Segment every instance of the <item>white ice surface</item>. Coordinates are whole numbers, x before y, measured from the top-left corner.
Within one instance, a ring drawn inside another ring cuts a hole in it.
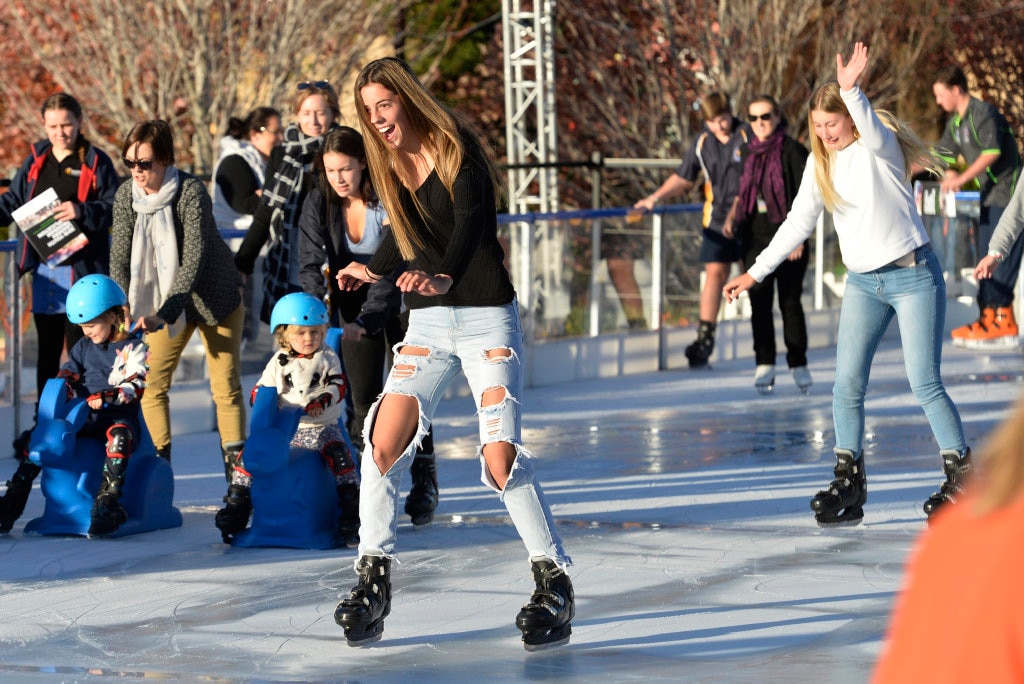
[[[527,390],[525,443],[537,455],[537,470],[570,555],[578,607],[570,645],[528,655],[513,620],[531,590],[527,555],[498,500],[480,485],[475,453],[476,423],[470,398],[444,401],[435,422],[442,499],[434,525],[414,531],[405,517],[399,533],[399,563],[393,570],[394,597],[383,640],[369,648],[349,648],[331,615],[338,600],[353,585],[354,550],[236,549],[222,544],[212,521],[225,490],[217,435],[205,430],[174,437],[175,502],[185,515],[183,527],[109,540],[22,536],[21,525],[43,511],[38,486],[14,531],[0,539],[0,681],[332,681],[558,681],[865,682],[877,657],[907,553],[925,523],[920,504],[941,482],[940,461],[925,418],[909,390],[894,334],[879,351],[869,388],[866,450],[869,496],[863,525],[825,531],[815,525],[807,500],[832,478],[831,387],[834,349],[812,351],[810,364],[816,383],[809,397],[801,395],[783,372],[772,397],[753,390],[753,361],[722,363],[710,371],[674,371]],[[969,441],[976,447],[1007,412],[1021,390],[1021,355],[989,355],[946,347],[943,371],[949,392],[961,410]],[[175,390],[177,422],[191,410],[188,394],[199,386]],[[2,460],[2,478],[14,462]]]

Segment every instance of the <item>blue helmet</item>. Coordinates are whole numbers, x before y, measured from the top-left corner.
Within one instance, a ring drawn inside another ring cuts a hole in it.
[[[68,293],[66,301],[66,316],[74,324],[82,324],[93,320],[112,308],[126,305],[127,301],[125,293],[117,283],[107,276],[94,274],[86,276],[75,282]]]
[[[275,305],[272,311],[270,326],[272,333],[280,325],[315,326],[328,324],[329,320],[327,307],[322,301],[306,293],[292,293],[281,298]]]

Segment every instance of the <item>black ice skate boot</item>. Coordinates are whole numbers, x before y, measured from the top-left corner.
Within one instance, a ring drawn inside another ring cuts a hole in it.
[[[701,320],[699,326],[697,333],[697,339],[686,348],[685,353],[691,368],[699,368],[707,366],[714,348],[716,324],[713,322]]]
[[[945,504],[955,504],[963,494],[965,482],[972,468],[972,461],[969,447],[963,456],[956,450],[944,450],[940,452],[943,460],[943,469],[946,479],[941,486],[940,490],[932,494],[923,504],[924,511],[930,520]]]
[[[377,556],[363,555],[358,561],[356,567],[360,582],[350,591],[350,596],[339,603],[334,614],[336,623],[343,628],[349,646],[363,646],[380,640],[382,636],[384,619],[390,614],[391,602],[390,559]]]
[[[340,510],[338,522],[339,533],[345,546],[349,548],[357,548],[359,543],[359,529],[360,525],[359,510],[359,486],[355,483],[346,483],[337,485],[337,493]]]
[[[127,519],[126,511],[120,502],[131,449],[131,432],[123,425],[115,425],[107,430],[107,451],[102,474],[102,481],[91,511],[91,520],[88,532],[88,537],[101,537],[113,535]]]
[[[516,626],[522,631],[524,646],[527,651],[537,651],[562,645],[568,642],[571,634],[571,621],[575,616],[574,594],[572,584],[568,575],[551,559],[532,560],[532,572],[536,587],[528,603],[523,606],[516,619]]]
[[[230,484],[223,500],[226,506],[219,510],[215,518],[215,525],[221,532],[224,544],[230,544],[236,535],[247,527],[252,508],[250,496],[250,487],[237,484]]]
[[[412,463],[410,469],[412,480],[412,487],[405,501],[404,510],[409,515],[414,526],[426,525],[432,522],[439,498],[436,471],[436,462],[433,454],[425,455],[417,454]]]
[[[835,448],[837,462],[834,469],[835,478],[826,490],[819,491],[810,502],[811,509],[815,512],[815,518],[820,526],[842,525],[846,524],[853,525],[859,524],[863,518],[863,506],[867,499],[866,484],[866,476],[862,454],[856,456],[849,450]]]
[[[19,465],[11,479],[6,483],[7,487],[5,494],[0,499],[0,533],[6,533],[10,531],[15,523],[24,511],[32,488],[32,483],[41,471],[41,467],[25,459]]]

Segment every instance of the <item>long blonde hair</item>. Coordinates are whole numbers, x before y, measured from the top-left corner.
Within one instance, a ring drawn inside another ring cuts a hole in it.
[[[1010,417],[1004,420],[979,451],[978,458],[981,476],[971,484],[976,485],[975,491],[978,495],[977,512],[982,514],[990,512],[1009,504],[1024,493],[1024,399],[1020,399]]]
[[[820,86],[812,96],[808,114],[808,124],[811,148],[815,163],[815,176],[827,210],[832,211],[846,204],[835,190],[833,175],[835,151],[829,150],[815,132],[812,118],[814,111],[851,117],[849,111],[841,97],[839,84],[834,81]],[[883,125],[895,134],[904,156],[904,179],[907,183],[918,167],[933,172],[937,177],[942,175],[941,167],[929,148],[907,124],[885,109],[875,109],[876,114]],[[861,136],[853,124],[855,140]]]
[[[371,62],[362,68],[355,81],[354,96],[365,143],[368,166],[374,187],[387,212],[398,247],[404,259],[412,259],[424,245],[421,237],[415,233],[399,197],[399,186],[407,187],[421,217],[428,218],[428,212],[418,199],[413,182],[407,178],[394,150],[383,139],[369,119],[369,114],[361,98],[361,90],[371,84],[376,84],[395,94],[416,133],[433,158],[437,174],[451,197],[456,177],[467,154],[463,140],[465,136],[476,142],[488,166],[497,196],[502,188],[493,161],[465,121],[441,104],[422,84],[407,64],[399,58],[385,57]]]

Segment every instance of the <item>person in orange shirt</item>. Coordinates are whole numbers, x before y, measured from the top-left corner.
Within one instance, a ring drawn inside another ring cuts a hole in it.
[[[1020,580],[1020,569],[1024,563],[1024,428],[1024,398],[979,454],[978,476],[970,483],[962,505],[945,507],[919,539],[908,564],[904,587],[897,601],[886,639],[886,645],[873,676],[874,684],[902,683],[911,681],[944,682],[1024,682],[1024,584]]]

